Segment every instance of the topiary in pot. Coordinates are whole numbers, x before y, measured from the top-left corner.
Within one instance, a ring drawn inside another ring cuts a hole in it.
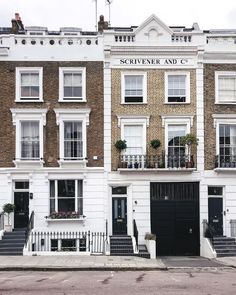
[[[151,139],[150,145],[152,148],[157,149],[161,146],[161,141],[158,139],[153,139],[152,141]]]
[[[127,146],[127,145],[125,140],[123,140],[119,139],[121,140],[117,140],[115,144],[116,149],[120,151],[118,152],[120,152],[128,147]]]
[[[5,226],[7,231],[11,231],[12,227],[10,224],[10,213],[14,212],[15,206],[16,205],[9,203],[7,203],[3,205],[3,212],[7,214],[8,216],[8,225]]]

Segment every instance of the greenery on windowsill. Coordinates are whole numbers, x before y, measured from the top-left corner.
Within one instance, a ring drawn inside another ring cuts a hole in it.
[[[50,215],[45,217],[47,219],[83,219],[87,216],[83,215],[82,215],[77,212],[52,212]]]

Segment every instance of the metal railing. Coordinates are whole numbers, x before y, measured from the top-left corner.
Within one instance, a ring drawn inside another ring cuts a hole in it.
[[[136,245],[138,249],[138,235],[139,235],[137,227],[136,221],[134,218],[133,223],[133,233],[136,241]]]
[[[25,245],[26,247],[29,237],[29,236],[34,227],[34,211],[32,211],[30,216],[28,224],[25,235]]]
[[[217,155],[215,158],[215,167],[218,168],[236,168],[236,156],[232,155]]]
[[[27,247],[28,252],[88,252],[92,254],[105,254],[106,250],[106,242],[107,238],[106,233],[98,232],[50,232],[36,231],[32,231],[29,236]]]
[[[4,230],[4,213],[2,212],[0,212],[0,230]]]
[[[143,169],[145,168],[150,169],[179,168],[193,168],[196,166],[195,165],[192,154],[190,157],[190,161],[188,155],[165,155],[163,152],[162,155],[120,155],[119,164],[118,163],[118,168],[136,169]]]
[[[236,237],[236,220],[230,220],[230,229],[231,237]]]

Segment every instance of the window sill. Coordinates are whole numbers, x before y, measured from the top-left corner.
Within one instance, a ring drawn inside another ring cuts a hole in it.
[[[69,222],[73,221],[80,222],[84,223],[86,221],[86,217],[82,217],[78,218],[57,218],[59,219],[53,218],[46,218],[46,222]]]
[[[40,102],[40,103],[44,102],[43,99],[39,98],[41,99],[24,99],[26,100],[16,99],[15,102],[18,103],[29,103],[27,102],[33,103]]]
[[[215,102],[216,105],[236,105],[236,101],[234,102]]]
[[[69,99],[63,100],[65,99],[59,99],[58,102],[63,103],[68,103],[66,102],[70,103],[68,102],[81,103],[85,103],[88,101],[86,99],[82,99],[77,98],[73,99]]]
[[[74,167],[74,169],[76,165],[76,168],[86,168],[86,166],[88,162],[88,160],[84,160],[84,159],[82,160],[58,160],[58,162],[61,168],[69,168]]]
[[[217,173],[236,173],[236,166],[235,168],[229,167],[228,168],[226,167],[223,168],[223,167],[219,168],[215,168],[214,171]]]
[[[170,105],[188,105],[191,103],[189,102],[166,102],[163,104]]]
[[[33,168],[38,167],[42,168],[44,163],[44,160],[29,160],[17,159],[19,160],[14,160],[13,163],[15,164],[16,168]]]
[[[122,105],[147,105],[147,102],[121,102]]]

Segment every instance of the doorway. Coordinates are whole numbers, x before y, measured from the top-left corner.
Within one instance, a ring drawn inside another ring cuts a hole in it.
[[[29,182],[25,181],[19,181],[15,182],[14,195],[14,203],[15,207],[14,214],[14,228],[26,228],[28,224],[29,220]]]

